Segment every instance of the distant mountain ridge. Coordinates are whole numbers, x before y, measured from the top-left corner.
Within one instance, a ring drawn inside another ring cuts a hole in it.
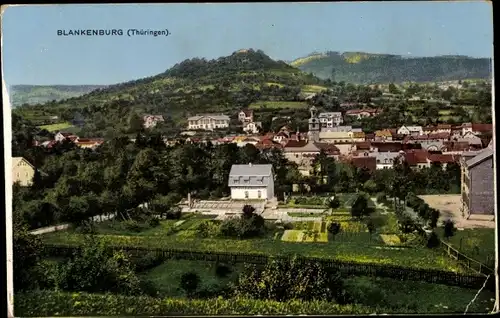
[[[25,104],[42,104],[54,100],[58,101],[69,98],[78,97],[100,88],[105,88],[107,85],[10,85],[9,91],[11,106],[16,107]]]
[[[491,58],[475,58],[457,55],[450,55],[430,57],[409,57],[400,55],[359,52],[339,52],[329,51],[322,53],[315,52],[288,63],[292,66],[296,67],[305,72],[311,73],[320,78],[359,84],[386,83],[443,81],[469,79],[491,79]]]

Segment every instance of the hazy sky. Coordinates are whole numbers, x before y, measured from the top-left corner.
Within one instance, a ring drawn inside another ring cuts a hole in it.
[[[492,57],[493,22],[491,5],[485,1],[468,2],[447,2],[303,3],[195,4],[115,5],[73,5],[17,6],[7,8],[2,18],[3,74],[8,85],[19,84],[112,84],[157,74],[186,59],[195,57],[218,58],[243,48],[261,49],[274,59],[292,60],[315,51],[359,51],[420,56],[429,56],[454,54],[481,57]],[[58,36],[56,31],[72,29],[124,29],[124,36]],[[137,36],[128,38],[126,31],[132,29],[168,29],[171,34],[167,37]]]

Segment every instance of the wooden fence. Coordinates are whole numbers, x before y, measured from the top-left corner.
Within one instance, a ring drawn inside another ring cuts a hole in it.
[[[469,257],[464,254],[460,252],[449,244],[446,243],[442,240],[440,240],[440,247],[446,252],[448,256],[456,260],[461,262],[461,264],[474,271],[485,276],[491,275],[494,273],[493,269],[478,261]]]
[[[341,261],[330,259],[306,257],[299,256],[298,261],[304,263],[315,261],[320,263],[329,268],[333,268],[338,270],[345,275],[360,275],[386,277],[395,279],[419,281],[425,281],[425,282],[479,289],[485,281],[485,277],[481,275],[467,275],[444,271],[424,269],[415,269],[398,266],[391,266],[379,264],[367,264],[352,262]],[[262,265],[267,263],[271,258],[286,258],[291,256],[278,256],[274,257],[264,254],[253,254],[243,253],[195,251],[157,248],[157,249],[133,247],[111,247],[108,251],[122,250],[135,257],[141,257],[147,254],[152,253],[164,259],[174,259],[236,263],[246,263]],[[55,256],[70,256],[80,247],[60,245],[46,244],[44,245],[46,255]],[[488,288],[495,288],[494,284],[494,280],[490,280],[493,284],[488,284]]]

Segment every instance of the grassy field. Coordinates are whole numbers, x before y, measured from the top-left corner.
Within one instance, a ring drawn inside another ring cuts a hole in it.
[[[359,276],[357,277],[351,277],[346,280],[346,285],[348,290],[360,304],[393,308],[395,311],[405,309],[417,313],[429,313],[446,312],[463,313],[467,305],[474,297],[477,292],[477,290],[421,282],[409,281],[400,281],[388,278],[368,277]],[[494,304],[494,293],[484,290],[479,295],[475,302],[469,308],[468,313],[481,313],[490,312]]]
[[[181,297],[186,296],[183,290],[179,287],[181,278],[184,273],[195,272],[200,276],[200,285],[197,290],[210,289],[215,289],[227,286],[231,282],[235,282],[242,269],[241,263],[231,267],[233,271],[225,277],[218,277],[216,274],[216,263],[212,262],[179,260],[169,260],[164,263],[140,275],[146,280],[150,281],[159,292],[158,297]]]
[[[302,108],[306,108],[308,107],[307,103],[303,102],[289,101],[259,101],[253,103],[249,105],[249,109],[283,109],[288,108],[293,109]]]
[[[62,130],[73,127],[69,122],[62,122],[64,123],[60,123],[48,125],[39,126],[40,129],[44,129],[50,132],[52,132]]]
[[[403,281],[387,278],[356,276],[348,276],[345,281],[345,286],[349,294],[353,296],[356,303],[368,306],[392,308],[396,312],[403,309],[417,313],[448,312],[463,312],[466,306],[475,295],[476,290],[429,283],[410,281]],[[243,270],[243,265],[230,266],[231,271],[226,277],[217,277],[216,272],[216,262],[175,260],[169,260],[163,264],[142,274],[142,277],[150,281],[159,292],[159,297],[185,297],[184,293],[179,287],[181,275],[191,271],[197,272],[201,279],[198,291],[205,289],[212,290],[227,286],[232,282],[236,282],[238,277]],[[484,289],[469,309],[469,313],[492,311],[494,294]]]
[[[326,258],[363,263],[388,264],[416,268],[438,269],[456,272],[464,272],[457,262],[437,251],[422,247],[418,247],[395,250],[376,248],[382,246],[375,241],[371,242],[370,233],[345,233],[350,239],[340,239],[338,235],[327,243],[303,243],[299,244],[274,239],[274,234],[270,237],[242,240],[218,238],[203,238],[190,236],[185,237],[178,234],[183,233],[179,231],[174,235],[165,233],[153,236],[137,235],[97,235],[110,246],[122,247],[127,246],[134,246],[150,248],[168,248],[198,251],[226,252],[259,253],[270,255],[277,255],[289,253],[312,257]],[[49,243],[79,246],[84,242],[85,235],[66,232],[63,231],[41,235],[42,240]]]
[[[327,88],[323,86],[315,85],[304,85],[302,88],[302,92],[305,93],[319,93],[319,92],[327,90]]]
[[[456,231],[454,235],[448,239],[444,239],[444,231],[441,227],[437,229],[438,236],[464,254],[485,264],[493,259],[494,259],[495,251],[494,229],[483,228],[471,229],[467,229]]]

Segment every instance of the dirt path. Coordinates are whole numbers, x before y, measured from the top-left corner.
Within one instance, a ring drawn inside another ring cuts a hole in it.
[[[418,197],[422,198],[430,207],[437,209],[441,212],[441,216],[438,222],[439,225],[443,220],[451,219],[454,221],[457,228],[495,228],[494,215],[477,215],[472,216],[468,219],[462,216],[461,207],[461,195],[457,194],[455,195],[422,195]]]

